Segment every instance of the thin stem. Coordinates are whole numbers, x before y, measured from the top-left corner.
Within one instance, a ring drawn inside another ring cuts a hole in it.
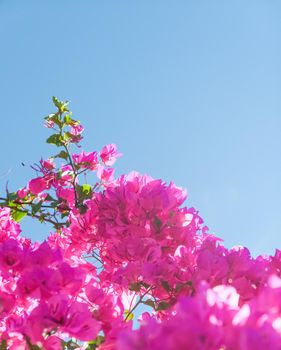
[[[94,251],[92,257],[93,257],[103,265],[103,262]]]
[[[126,322],[130,316],[133,312],[138,306],[139,305],[142,303],[143,299],[153,288],[154,287],[150,287],[143,295],[141,295],[138,301],[134,306],[128,313],[125,319]]]
[[[68,156],[69,163],[73,171],[74,175],[73,181],[71,183],[73,187],[74,191],[75,202],[75,206],[77,207],[79,203],[78,196],[76,191],[75,182],[76,184],[76,179],[78,175],[73,162],[72,159],[71,155],[67,146],[65,142],[62,142],[63,147],[66,153],[67,153],[67,158]],[[62,138],[63,134],[62,136],[63,127],[60,127],[60,135]],[[59,110],[60,119],[62,119],[62,115],[65,114]]]
[[[20,209],[16,207],[11,206],[5,203],[0,203],[0,207],[4,208],[6,207],[16,211],[19,212],[25,213],[28,216],[35,218],[39,220],[43,220],[44,222],[48,222],[52,224],[57,228],[60,227],[62,227],[66,224],[63,222],[57,222],[51,219],[46,217],[47,214],[40,215],[31,213],[27,210]]]
[[[76,190],[76,180],[78,176],[78,174],[75,168],[75,166],[72,160],[71,155],[68,148],[64,143],[63,146],[67,154],[71,168],[72,168],[74,174],[73,181],[71,183],[73,187],[74,191],[75,203],[76,208],[79,204],[78,196]]]

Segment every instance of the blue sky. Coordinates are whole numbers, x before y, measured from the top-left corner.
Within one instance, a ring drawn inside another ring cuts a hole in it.
[[[222,1],[187,1],[145,0],[141,1],[49,0],[0,0],[0,32],[1,44],[0,67],[1,136],[0,190],[4,193],[7,179],[11,190],[24,185],[33,174],[28,166],[22,167],[21,162],[31,164],[53,153],[55,149],[43,143],[49,133],[42,125],[43,117],[52,111],[51,95],[71,100],[71,108],[86,128],[84,145],[87,150],[99,150],[104,144],[115,142],[124,156],[118,160],[117,169],[119,174],[135,170],[169,181],[187,189],[189,196],[188,205],[197,207],[211,231],[225,240],[226,246],[247,245],[254,255],[274,252],[274,248],[281,247],[281,165],[280,161],[281,145],[281,2],[276,0]],[[25,235],[41,240],[49,229],[26,221],[23,226]]]

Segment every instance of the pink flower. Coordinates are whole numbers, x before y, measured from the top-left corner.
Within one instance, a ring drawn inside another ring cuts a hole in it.
[[[20,269],[20,267],[23,257],[23,251],[19,245],[19,242],[13,239],[8,239],[8,240],[0,244],[0,266],[2,269],[9,270],[13,270]]]
[[[73,206],[75,201],[75,197],[74,190],[71,188],[67,188],[59,187],[56,192],[56,193],[58,197],[64,199],[69,205]]]
[[[46,350],[61,350],[63,349],[62,344],[62,339],[61,339],[56,336],[48,336],[48,337],[43,343],[43,348]]]
[[[26,197],[28,193],[28,191],[25,187],[23,188],[18,190],[17,193],[18,198],[22,199]]]
[[[62,257],[62,251],[59,249],[52,249],[49,244],[45,241],[38,246],[37,245],[37,249],[33,250],[29,255],[28,260],[31,266],[37,265],[44,266],[49,266],[54,263],[61,262],[63,258]]]
[[[53,329],[57,329],[65,333],[67,333],[71,336],[83,341],[89,341],[95,339],[100,329],[100,325],[93,317],[86,304],[80,303],[75,301],[71,302],[66,295],[57,295],[52,297],[47,301],[42,301],[32,312],[28,320],[27,331],[33,342],[35,343],[43,340],[42,336],[43,332],[52,330]]]
[[[6,316],[12,310],[14,306],[16,301],[15,296],[2,291],[0,291],[0,319],[1,319]]]
[[[97,176],[105,186],[111,183],[114,179],[114,169],[112,168],[106,168],[102,166],[99,166],[97,172]]]
[[[49,186],[48,181],[44,178],[46,177],[39,177],[34,179],[33,179],[29,181],[28,186],[29,191],[36,195],[49,188]]]
[[[76,125],[75,125],[71,127],[70,133],[75,136],[76,136],[80,135],[83,131],[84,129],[82,125],[80,124]]]
[[[17,284],[17,293],[20,298],[23,302],[28,298],[48,298],[52,295],[54,287],[50,282],[53,271],[45,267],[34,266],[33,268],[25,271],[21,276]],[[57,292],[57,290],[54,291]]]
[[[102,161],[106,166],[111,166],[115,163],[116,159],[116,158],[121,156],[121,154],[117,153],[117,148],[115,144],[109,144],[105,146],[104,146],[101,151],[100,154]]]
[[[45,160],[41,159],[40,162],[44,172],[44,170],[47,171],[45,170],[49,171],[54,169],[55,167],[54,161],[51,159]]]
[[[86,272],[82,268],[69,266],[69,263],[64,262],[55,268],[50,275],[49,282],[48,280],[48,285],[50,285],[50,290],[53,289],[62,293],[72,295],[76,295],[83,286],[86,276]]]
[[[0,242],[4,241],[9,238],[17,238],[21,231],[19,224],[13,221],[10,216],[10,209],[8,208],[0,208]]]
[[[41,175],[29,181],[27,188],[19,189],[16,196],[11,192],[7,201],[1,201],[4,207],[10,199],[11,209],[0,208],[0,346],[13,350],[26,350],[34,346],[47,350],[62,350],[65,346],[74,348],[75,344],[64,344],[71,338],[77,339],[77,349],[83,349],[93,346],[103,350],[115,350],[234,349],[241,350],[272,349],[281,350],[281,251],[277,250],[274,256],[260,256],[253,258],[247,248],[238,246],[231,249],[225,248],[218,237],[210,235],[196,209],[183,206],[187,192],[169,183],[133,172],[114,180],[112,166],[119,155],[115,144],[108,144],[99,153],[95,152],[72,154],[73,163],[67,159],[56,171],[52,159],[42,160],[33,169]],[[10,214],[14,214],[13,200],[28,209],[31,216],[40,200],[43,204],[35,216],[45,221],[53,221],[56,232],[49,235],[47,242],[35,243],[19,236],[20,226],[13,221]],[[74,187],[80,183],[83,168],[96,171],[99,180],[91,189],[91,195],[81,203],[75,203]],[[64,118],[64,126],[71,127],[70,133],[65,134],[69,143],[80,141],[83,128],[75,120]],[[133,330],[132,320],[126,319],[127,310],[132,310],[136,317],[141,310],[137,309],[139,303],[144,303],[148,309],[140,319],[140,328]],[[67,111],[66,105],[54,99],[60,111]],[[55,123],[48,121],[48,127],[53,127]],[[55,118],[58,128],[63,125]]]
[[[84,341],[89,341],[94,339],[97,335],[100,329],[100,325],[93,317],[86,304],[83,304],[78,302],[74,302],[70,307],[68,312],[67,319],[63,328],[62,327],[63,331],[68,332],[70,336],[77,338]]]
[[[45,127],[49,128],[53,128],[55,124],[54,123],[52,120],[46,120],[44,124]]]
[[[87,153],[83,151],[79,154],[74,154],[72,155],[74,162],[82,168],[86,168],[89,169],[94,170],[97,168],[98,162],[97,152],[91,152]]]

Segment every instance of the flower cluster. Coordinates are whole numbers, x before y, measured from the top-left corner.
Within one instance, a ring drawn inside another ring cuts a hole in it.
[[[202,349],[216,350],[221,349],[253,350],[262,349],[281,349],[281,279],[272,275],[267,285],[256,298],[245,304],[239,306],[240,296],[232,286],[221,285],[211,288],[203,282],[194,297],[181,297],[170,312],[169,317],[160,323],[148,314],[144,315],[141,321],[142,325],[139,330],[132,332],[127,330],[120,333],[117,343],[117,349],[128,350],[134,349],[145,350]]]
[[[196,209],[184,206],[187,195],[183,189],[135,172],[114,179],[113,165],[120,154],[114,144],[105,145],[100,151],[84,152],[80,145],[84,128],[78,120],[73,119],[67,103],[53,98],[57,111],[46,117],[45,126],[55,132],[46,140],[60,149],[58,153],[34,166],[36,177],[32,178],[26,186],[1,198],[0,208],[0,349],[19,350],[45,350],[82,349],[86,350],[173,349],[281,349],[281,251],[277,250],[274,256],[260,256],[254,259],[247,248],[239,246],[227,250],[219,238],[209,233]],[[43,243],[34,243],[22,236],[19,223],[26,215],[52,226],[52,231]],[[148,311],[142,313],[139,319],[133,321],[135,310],[142,310],[142,304]],[[88,176],[95,179],[92,184],[87,181]],[[72,152],[71,147],[77,147],[78,151]]]

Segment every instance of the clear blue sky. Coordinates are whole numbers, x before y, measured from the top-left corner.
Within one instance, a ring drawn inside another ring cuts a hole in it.
[[[86,127],[84,146],[88,151],[98,149],[107,143],[116,142],[124,155],[117,163],[118,174],[136,170],[174,183],[187,189],[189,196],[188,205],[197,207],[211,231],[224,239],[227,247],[240,244],[248,246],[254,255],[261,253],[273,253],[275,247],[281,248],[281,88],[281,4],[280,0],[188,1],[144,0],[140,1],[50,0],[0,0],[0,34],[1,40],[0,71],[1,137],[0,187],[3,194],[7,179],[11,189],[25,184],[32,174],[28,166],[22,167],[21,162],[30,164],[53,153],[54,149],[43,144],[49,132],[42,126],[42,117],[52,111],[50,100],[52,95],[72,101],[72,109]],[[42,239],[48,228],[28,223],[24,225],[26,235]]]

